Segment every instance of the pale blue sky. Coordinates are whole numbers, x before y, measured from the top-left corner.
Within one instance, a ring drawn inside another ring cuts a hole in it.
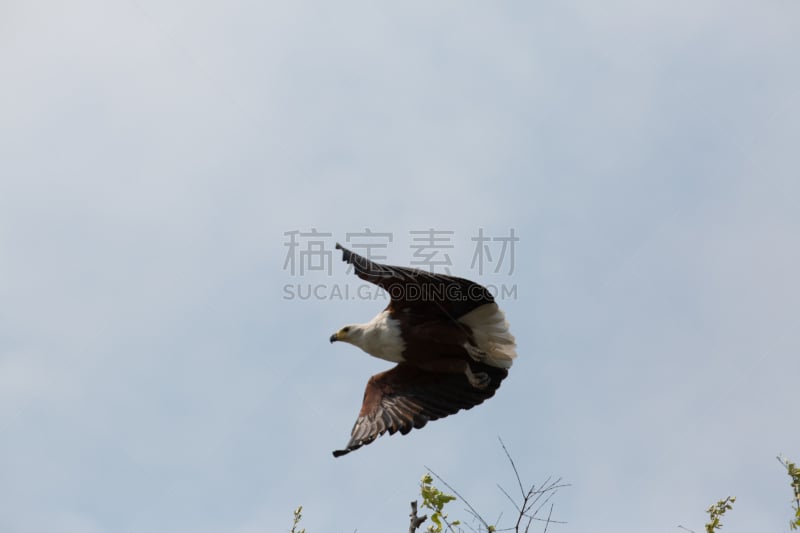
[[[0,531],[18,533],[250,533],[288,530],[293,507],[304,504],[309,533],[402,530],[425,464],[444,476],[490,518],[511,510],[494,484],[514,485],[496,436],[502,436],[529,483],[555,474],[573,484],[556,497],[557,532],[671,532],[680,524],[700,530],[708,504],[730,494],[740,497],[724,528],[728,533],[785,530],[790,514],[788,480],[773,457],[781,452],[800,461],[797,406],[800,245],[800,30],[800,4],[792,1],[542,2],[267,3],[79,0],[75,2],[4,2],[0,12]],[[515,274],[498,278],[517,285],[518,297],[501,302],[518,340],[520,357],[495,398],[480,407],[334,460],[329,453],[346,443],[368,376],[388,367],[349,346],[329,345],[328,336],[342,324],[368,320],[384,305],[377,301],[286,301],[285,283],[354,283],[337,257],[332,276],[293,277],[284,270],[284,232],[314,228],[332,233],[331,243],[366,227],[395,234],[388,262],[409,262],[408,231],[430,228],[454,231],[453,273],[494,283],[469,269],[469,239],[481,226],[492,236],[517,231]]]

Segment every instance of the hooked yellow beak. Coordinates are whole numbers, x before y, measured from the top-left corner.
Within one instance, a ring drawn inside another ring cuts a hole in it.
[[[347,341],[349,333],[351,329],[351,326],[345,326],[339,330],[330,337],[330,342],[332,343],[338,341]]]

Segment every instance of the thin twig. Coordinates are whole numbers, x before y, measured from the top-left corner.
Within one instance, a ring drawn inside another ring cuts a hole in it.
[[[502,448],[506,455],[511,465],[517,480],[521,493],[524,498],[525,494],[519,473],[511,456],[502,439],[498,435],[498,439],[500,443]]]
[[[475,533],[479,533],[476,529],[469,524],[465,522],[462,522],[462,525],[466,526],[469,530]]]
[[[501,491],[514,506],[518,512],[522,512],[522,511],[517,504],[504,488],[498,484],[497,485],[497,486]]]
[[[554,491],[550,492],[543,502],[542,502],[536,510],[531,517],[534,518],[536,517],[543,506],[547,504],[552,497],[557,493],[557,490],[552,490]]]
[[[546,533],[549,525],[551,522],[551,517],[553,508],[553,504],[551,504],[548,516],[543,533]],[[526,531],[527,533],[527,528]]]
[[[441,482],[461,500],[469,509],[473,514],[483,525],[488,531],[489,525],[480,515],[468,501],[443,479],[431,469],[429,467],[425,466],[426,469]]]

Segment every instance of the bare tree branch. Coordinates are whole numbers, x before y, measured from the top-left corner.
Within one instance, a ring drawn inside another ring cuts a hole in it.
[[[525,493],[518,470],[516,467],[514,462],[502,439],[498,435],[498,439],[504,452],[510,463],[516,477],[521,494],[524,498]]]
[[[423,515],[422,517],[418,517],[417,501],[411,501],[411,507],[410,520],[409,533],[414,533],[427,519],[427,515]]]
[[[521,478],[520,473],[508,449],[502,439],[497,437],[510,464],[519,488],[522,502],[516,502],[510,493],[499,484],[497,486],[502,493],[512,504],[517,511],[516,522],[510,527],[498,528],[499,519],[495,526],[491,526],[465,498],[440,476],[426,465],[425,469],[466,505],[466,511],[477,522],[476,527],[482,532],[499,532],[528,533],[531,529],[531,525],[535,522],[544,522],[544,533],[548,530],[550,524],[562,524],[566,522],[551,519],[554,506],[551,501],[559,489],[570,485],[562,482],[562,478],[553,479],[551,475],[538,488],[534,484],[526,491]],[[549,510],[546,518],[542,518],[537,515],[549,504]],[[466,523],[462,524],[473,532],[478,533],[475,528]],[[453,531],[448,522],[448,531]]]

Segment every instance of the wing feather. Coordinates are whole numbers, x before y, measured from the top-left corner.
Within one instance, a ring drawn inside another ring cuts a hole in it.
[[[434,314],[446,316],[450,318],[459,318],[482,305],[495,302],[493,296],[485,287],[466,279],[440,274],[435,274],[418,269],[385,265],[376,263],[345,248],[337,243],[336,248],[342,250],[342,259],[353,266],[357,276],[386,290],[391,298],[391,306],[396,309],[413,309],[424,314]]]
[[[473,371],[487,372],[491,379],[490,384],[484,389],[478,389],[472,386],[463,374],[449,374],[424,371],[408,363],[401,363],[390,370],[371,377],[366,387],[362,408],[351,432],[351,438],[345,449],[333,452],[334,456],[339,457],[370,443],[385,433],[393,434],[399,432],[404,435],[412,430],[424,427],[429,421],[439,419],[479,404],[493,396],[502,381],[507,375],[507,370],[473,362]]]

